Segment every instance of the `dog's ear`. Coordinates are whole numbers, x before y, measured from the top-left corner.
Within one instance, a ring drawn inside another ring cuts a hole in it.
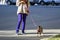
[[[39,27],[40,29],[40,26]]]

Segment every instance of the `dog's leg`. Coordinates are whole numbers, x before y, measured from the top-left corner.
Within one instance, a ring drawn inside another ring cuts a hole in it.
[[[41,33],[39,33],[40,35],[38,36],[41,36]]]
[[[37,36],[38,37],[40,37],[40,33],[38,31]]]
[[[37,32],[37,38],[39,36],[39,32]]]

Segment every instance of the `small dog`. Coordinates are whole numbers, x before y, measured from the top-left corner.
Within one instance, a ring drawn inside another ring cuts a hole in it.
[[[38,26],[37,30],[37,34],[40,34],[40,36],[43,32],[43,28],[40,26]]]

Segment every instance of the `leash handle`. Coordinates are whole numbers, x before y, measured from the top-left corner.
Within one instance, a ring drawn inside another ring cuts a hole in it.
[[[31,15],[31,19],[34,26],[37,26],[33,18],[32,17]]]

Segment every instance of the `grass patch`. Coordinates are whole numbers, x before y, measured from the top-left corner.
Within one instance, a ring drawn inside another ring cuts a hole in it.
[[[50,38],[47,40],[60,40],[60,38]]]
[[[47,39],[49,40],[60,40],[60,34],[53,37]]]
[[[60,34],[55,36],[53,37],[55,38],[60,38]]]

